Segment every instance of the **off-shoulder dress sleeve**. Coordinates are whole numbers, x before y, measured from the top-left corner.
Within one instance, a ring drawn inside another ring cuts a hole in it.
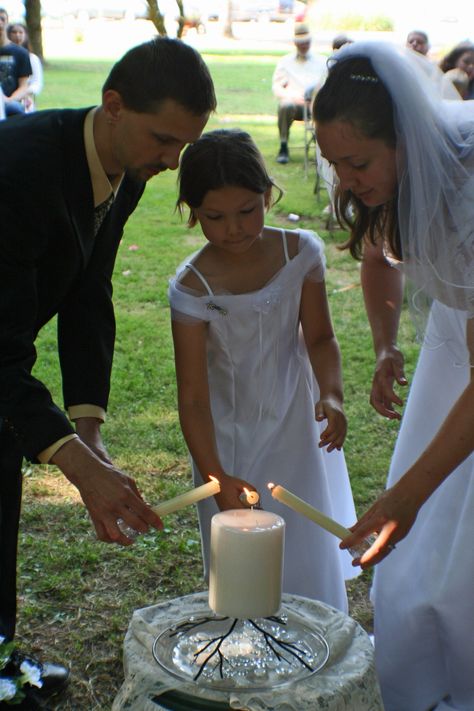
[[[320,282],[324,281],[326,268],[326,261],[324,253],[324,244],[320,237],[315,232],[307,230],[300,230],[299,233],[300,238],[299,243],[299,253],[304,257],[305,271],[305,279],[316,282]]]

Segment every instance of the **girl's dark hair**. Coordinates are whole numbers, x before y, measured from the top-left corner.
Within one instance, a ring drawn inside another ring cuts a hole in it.
[[[180,40],[166,37],[156,37],[129,50],[113,67],[103,87],[103,92],[112,89],[118,92],[127,108],[138,113],[150,113],[158,111],[162,102],[168,99],[173,100],[194,115],[200,116],[215,110],[216,100],[212,79],[206,64],[198,52]]]
[[[327,80],[316,96],[313,106],[313,117],[316,125],[338,121],[347,122],[366,138],[383,140],[390,147],[396,148],[396,136],[394,124],[394,109],[390,94],[375,72],[369,58],[353,56],[346,59],[335,60],[329,70]],[[389,203],[373,208],[366,207],[351,191],[344,191],[337,185],[335,197],[336,215],[341,226],[350,230],[350,237],[340,248],[348,249],[354,258],[361,259],[365,236],[373,243],[382,235],[389,243],[391,252],[401,260],[396,197]]]
[[[261,195],[271,188],[275,188],[279,193],[275,203],[282,197],[282,191],[268,174],[263,157],[250,135],[239,129],[220,129],[205,133],[194,143],[188,146],[182,154],[178,177],[178,193],[177,208],[182,212],[184,203],[191,209],[188,221],[189,226],[196,224],[195,209],[201,206],[207,192],[228,186],[241,187]]]
[[[469,52],[474,52],[474,44],[466,42],[463,42],[454,47],[448,54],[443,57],[439,64],[440,69],[445,73],[451,69],[456,68],[458,60],[464,53]]]
[[[18,22],[10,23],[7,27],[6,31],[8,39],[10,39],[15,27],[20,27],[24,30],[25,38],[21,46],[27,50],[31,52],[31,46],[29,40],[29,36],[27,28],[25,24]],[[2,10],[0,7],[0,11]]]

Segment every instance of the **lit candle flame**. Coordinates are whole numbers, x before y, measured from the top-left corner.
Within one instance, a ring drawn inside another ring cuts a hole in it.
[[[246,487],[244,487],[243,491],[240,495],[239,498],[241,502],[246,504],[252,507],[258,504],[260,500],[260,495],[255,490],[250,490]]]

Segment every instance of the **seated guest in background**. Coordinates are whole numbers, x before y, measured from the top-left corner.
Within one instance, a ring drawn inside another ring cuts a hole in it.
[[[468,86],[463,97],[465,99],[474,99],[474,44],[467,42],[462,42],[453,48],[440,62],[440,68],[445,74],[452,69],[460,69],[464,71],[468,78]]]
[[[279,103],[278,110],[278,125],[280,141],[280,148],[276,162],[284,164],[289,161],[289,155],[288,144],[290,127],[294,120],[304,120],[304,111],[305,97],[311,96],[315,87],[319,86],[324,81],[326,74],[326,57],[310,52],[311,42],[311,37],[308,26],[304,24],[297,24],[294,31],[294,42],[296,50],[280,59],[273,74],[272,87],[273,92]]]
[[[448,100],[460,100],[460,96],[458,91],[454,86],[452,82],[445,79],[443,73],[438,65],[429,58],[428,53],[430,46],[428,36],[425,32],[418,30],[412,30],[407,37],[406,46],[411,58],[424,73],[430,81],[435,87],[437,94]]]
[[[31,50],[27,29],[22,23],[15,23],[9,25],[7,29],[7,37],[12,43],[22,47],[28,51],[32,70],[32,73],[28,80],[28,86],[29,92],[27,96],[24,100],[25,111],[30,112],[36,109],[35,102],[36,96],[40,94],[43,88],[43,68],[40,58],[35,54]]]
[[[425,32],[418,30],[414,30],[409,33],[407,37],[406,46],[410,48],[414,51],[424,56],[426,56],[430,48],[428,36]]]
[[[7,117],[24,112],[24,108],[22,101],[28,94],[28,79],[32,72],[30,60],[28,51],[23,48],[11,43],[8,38],[6,30],[8,23],[8,14],[4,8],[0,8],[0,85],[4,94],[5,104],[5,112]]]

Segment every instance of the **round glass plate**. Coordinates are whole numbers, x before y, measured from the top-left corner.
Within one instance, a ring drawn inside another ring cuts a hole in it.
[[[305,625],[300,617],[285,609],[280,617],[260,618],[253,620],[236,620],[212,615],[191,617],[180,621],[165,630],[154,640],[152,651],[155,661],[172,676],[186,682],[191,682],[201,687],[225,691],[234,689],[269,690],[289,684],[315,674],[323,668],[329,658],[329,646],[323,635],[318,631]]]

